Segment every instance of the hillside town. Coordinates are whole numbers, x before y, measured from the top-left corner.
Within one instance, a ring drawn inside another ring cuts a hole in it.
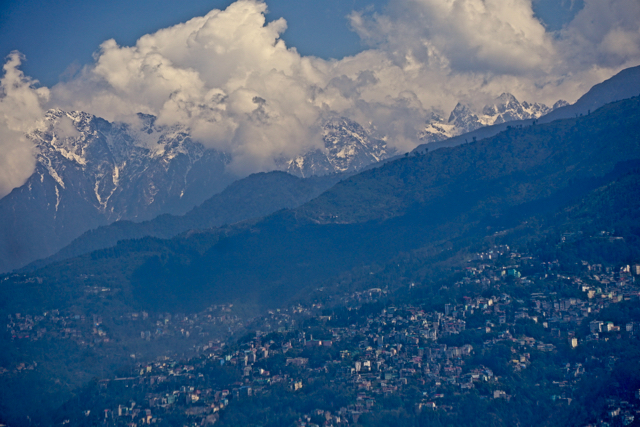
[[[360,418],[387,407],[394,396],[411,404],[414,412],[454,413],[462,398],[473,395],[482,400],[510,402],[518,398],[513,376],[524,376],[529,369],[554,369],[553,379],[532,385],[556,405],[571,405],[578,387],[596,370],[612,371],[621,361],[618,354],[602,354],[610,343],[624,342],[637,345],[640,321],[619,322],[610,314],[626,304],[636,304],[640,299],[640,265],[603,266],[584,262],[579,272],[569,275],[558,262],[541,262],[534,257],[500,245],[470,256],[450,288],[469,290],[463,296],[434,309],[391,298],[389,289],[373,288],[343,296],[331,302],[300,303],[253,318],[242,319],[232,304],[213,306],[198,314],[130,313],[117,319],[123,329],[134,331],[143,347],[164,339],[182,339],[194,356],[166,355],[151,361],[133,353],[126,375],[99,379],[95,387],[111,406],[78,409],[69,415],[100,420],[101,425],[135,425],[156,424],[202,426],[224,423],[226,412],[239,410],[245,402],[263,400],[284,393],[301,399],[321,386],[339,390],[344,399],[339,407],[315,406],[297,414],[297,426],[358,425]],[[100,316],[66,315],[54,310],[38,316],[16,313],[9,316],[6,327],[15,340],[68,339],[85,346],[106,345],[122,339],[111,332]],[[593,426],[628,425],[640,418],[640,390],[632,399],[607,396],[606,410]],[[38,369],[36,365],[24,363],[11,369],[0,368],[1,375],[19,375],[21,371]],[[62,422],[74,425],[73,417]]]

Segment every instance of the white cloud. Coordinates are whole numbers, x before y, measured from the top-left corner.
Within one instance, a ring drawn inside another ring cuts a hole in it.
[[[273,158],[300,154],[320,144],[316,130],[325,116],[340,113],[373,127],[388,137],[388,142],[403,150],[416,145],[416,134],[432,108],[448,111],[459,101],[482,105],[503,92],[513,92],[519,99],[552,103],[561,98],[573,101],[593,84],[610,76],[632,61],[640,62],[639,44],[635,39],[638,29],[634,0],[590,1],[562,33],[549,33],[533,13],[531,0],[393,0],[384,15],[355,12],[350,16],[353,28],[371,48],[357,55],[334,62],[302,56],[279,39],[287,24],[281,19],[266,23],[266,4],[258,0],[239,0],[223,11],[214,10],[205,16],[144,36],[132,47],[120,47],[112,40],[102,43],[94,64],[83,71],[80,78],[53,87],[53,99],[64,108],[84,109],[109,119],[122,119],[139,111],[157,115],[159,124],[182,123],[192,128],[194,135],[210,146],[233,153],[238,171],[266,170],[273,167]],[[599,53],[594,58],[594,43]],[[612,55],[625,61],[609,59]]]
[[[41,105],[49,98],[49,92],[47,88],[34,88],[36,82],[24,76],[23,72],[19,70],[23,57],[17,52],[12,52],[3,67],[4,74],[0,81],[0,197],[5,196],[14,188],[23,184],[32,173],[35,165],[35,161],[32,143],[25,138],[25,133],[33,129],[44,114]]]
[[[214,10],[204,16],[141,37],[134,46],[120,46],[113,40],[105,41],[95,55],[95,61],[72,78],[52,87],[50,106],[87,111],[110,120],[130,121],[137,111],[157,115],[159,124],[180,124],[190,127],[194,136],[207,145],[233,154],[233,168],[240,174],[274,168],[274,159],[298,155],[321,144],[318,129],[323,120],[332,115],[346,115],[387,137],[388,144],[407,151],[417,144],[416,135],[433,109],[449,112],[459,100],[481,106],[503,92],[511,92],[519,99],[550,104],[561,98],[573,101],[592,86],[628,66],[640,64],[640,4],[635,0],[588,0],[573,21],[557,32],[549,32],[534,15],[531,0],[392,0],[383,15],[356,11],[350,16],[353,28],[370,47],[357,55],[337,61],[301,56],[294,48],[286,46],[279,36],[287,29],[285,20],[265,21],[266,4],[259,0],[240,0],[223,10]],[[33,93],[32,83],[20,76],[29,93]]]
[[[66,140],[79,137],[81,136],[81,133],[78,131],[73,122],[67,115],[63,115],[55,122],[54,127],[54,132],[55,136],[59,139]]]
[[[525,74],[533,70],[545,70],[548,60],[554,54],[551,39],[540,22],[534,18],[530,0],[400,0],[391,3],[388,14],[369,17],[355,11],[351,16],[352,25],[364,40],[392,54],[395,61],[399,64],[415,62],[433,69],[444,69],[460,72],[507,74]]]
[[[143,37],[133,47],[120,47],[112,40],[105,41],[96,55],[96,63],[85,69],[79,79],[53,87],[54,99],[61,107],[85,110],[112,120],[125,119],[138,111],[158,115],[158,124],[180,123],[190,127],[194,136],[209,146],[224,150],[234,155],[234,167],[243,173],[274,168],[273,158],[293,155],[320,144],[316,130],[320,107],[309,101],[314,84],[322,83],[327,63],[313,58],[303,58],[293,49],[288,49],[278,36],[287,28],[283,19],[266,24],[264,2],[244,0],[233,4],[223,11],[215,10],[206,15]]]
[[[563,53],[569,57],[573,63],[578,62],[579,66],[584,67],[591,65],[596,65],[600,67],[619,67],[631,64],[636,66],[640,53],[640,2],[625,0],[613,0],[607,1],[587,0],[584,7],[571,23],[566,27],[562,34],[563,39],[561,44],[564,49]]]

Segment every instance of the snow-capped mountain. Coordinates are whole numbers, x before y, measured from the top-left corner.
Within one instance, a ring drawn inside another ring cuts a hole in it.
[[[517,120],[536,119],[560,107],[568,104],[564,101],[559,101],[551,108],[543,104],[537,103],[519,102],[512,94],[504,93],[491,104],[485,106],[480,113],[476,113],[467,105],[458,103],[445,122],[442,116],[434,113],[427,119],[425,129],[419,134],[419,139],[424,143],[437,142],[475,130],[481,127]]]
[[[306,154],[292,159],[279,162],[280,169],[297,176],[304,177],[334,173],[354,172],[372,164],[387,158],[394,154],[395,150],[389,148],[383,140],[373,138],[361,125],[344,117],[330,119],[323,126],[323,135],[324,148],[314,150]]]
[[[133,124],[113,123],[87,113],[50,110],[37,130],[26,135],[35,145],[36,169],[25,184],[0,200],[0,272],[8,271],[40,258],[51,256],[85,231],[120,220],[147,220],[164,213],[182,214],[219,192],[239,177],[225,170],[231,159],[230,155],[205,147],[191,138],[189,130],[181,126],[157,126],[153,116],[139,114]],[[384,141],[373,139],[359,124],[344,118],[329,120],[323,128],[324,149],[313,151],[297,158],[278,162],[280,169],[301,177],[339,172],[353,172],[391,155]]]
[[[36,145],[37,162],[56,183],[59,206],[63,194],[70,190],[80,195],[109,221],[121,219],[148,219],[166,211],[185,212],[196,204],[201,202],[230,182],[230,178],[223,178],[225,165],[231,160],[223,153],[206,150],[202,145],[191,140],[188,130],[181,127],[157,127],[153,116],[138,114],[139,126],[120,123],[112,123],[84,112],[64,112],[60,110],[50,110],[46,115],[43,127],[27,135]],[[223,182],[200,196],[191,194],[203,184],[210,184],[212,176],[201,176],[206,169]]]
[[[37,130],[26,135],[35,145],[36,164],[34,172],[25,184],[0,200],[0,272],[7,271],[39,258],[51,255],[87,230],[121,219],[137,220],[150,219],[162,213],[183,213],[223,189],[236,178],[224,171],[230,157],[214,150],[205,150],[201,144],[192,141],[187,131],[179,127],[166,128],[155,126],[154,117],[139,115],[137,125],[113,123],[86,113],[50,110]]]
[[[493,121],[491,124],[498,124],[510,121],[537,118],[553,110],[544,104],[536,103],[531,104],[525,101],[521,103],[511,94],[504,93],[498,98],[494,104],[485,106],[482,112],[483,116],[488,118]]]

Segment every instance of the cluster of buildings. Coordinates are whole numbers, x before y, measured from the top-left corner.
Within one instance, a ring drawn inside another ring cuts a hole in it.
[[[506,245],[473,256],[452,288],[481,289],[433,309],[406,304],[387,302],[388,289],[371,289],[344,296],[329,307],[316,303],[268,311],[264,316],[242,321],[231,305],[215,306],[193,315],[130,313],[120,319],[124,327],[140,332],[139,340],[151,341],[168,335],[196,339],[199,356],[183,362],[166,356],[153,363],[137,363],[128,377],[103,379],[99,387],[118,397],[126,389],[137,397],[103,409],[100,415],[105,425],[149,425],[164,419],[180,417],[184,425],[213,426],[238,400],[268,398],[275,390],[304,395],[312,383],[328,383],[350,391],[351,403],[331,410],[323,406],[299,415],[298,426],[330,425],[354,425],[362,415],[380,409],[383,398],[394,395],[412,400],[415,412],[452,410],[451,397],[476,392],[484,399],[509,401],[512,397],[503,379],[475,357],[499,346],[510,349],[507,372],[526,371],[539,354],[573,350],[611,339],[637,339],[640,323],[617,324],[603,316],[607,307],[626,301],[638,301],[640,295],[639,266],[624,266],[614,269],[585,263],[576,275],[560,275],[558,262],[539,262],[527,255],[511,252]],[[76,315],[62,316],[57,311],[37,316],[10,315],[7,328],[15,339],[41,339],[49,333],[64,338],[109,342],[112,336],[97,315],[89,319]],[[571,390],[588,372],[582,363],[565,363],[565,379],[552,383],[548,398],[558,404],[572,404]],[[631,424],[638,411],[640,400],[634,402],[611,400],[608,419],[619,419]],[[365,315],[358,315],[362,303],[381,301],[384,308]],[[538,329],[537,339],[523,332],[523,324]],[[517,293],[508,287],[516,283]],[[214,325],[219,339],[213,338]]]
[[[498,345],[507,345],[513,354],[508,363],[513,372],[528,369],[536,352],[554,352],[560,347],[571,349],[590,341],[608,339],[618,334],[625,340],[637,334],[638,325],[632,322],[620,326],[599,317],[600,312],[612,304],[638,299],[640,289],[629,269],[603,271],[597,266],[585,265],[585,273],[575,277],[552,274],[553,263],[544,266],[545,273],[523,278],[517,263],[505,266],[487,262],[479,257],[481,262],[467,268],[460,285],[474,283],[493,288],[510,276],[535,290],[535,282],[558,281],[575,290],[575,296],[560,295],[556,292],[532,292],[524,299],[497,291],[489,296],[466,296],[437,310],[431,311],[409,305],[390,305],[349,325],[342,325],[333,312],[318,304],[269,311],[267,315],[255,319],[247,327],[257,332],[238,343],[228,344],[215,340],[202,347],[206,354],[195,365],[171,361],[138,366],[135,377],[110,381],[127,381],[149,390],[136,409],[129,406],[107,409],[106,419],[153,423],[156,418],[177,411],[196,425],[212,425],[235,398],[239,400],[269,395],[275,386],[293,393],[304,393],[307,385],[326,380],[352,389],[352,404],[331,411],[321,407],[300,416],[298,426],[329,425],[353,425],[365,413],[377,410],[384,396],[395,395],[404,396],[409,388],[421,390],[422,396],[415,401],[415,411],[451,409],[447,400],[448,395],[469,393],[481,383],[487,399],[511,400],[500,378],[491,369],[473,362],[474,355]],[[587,373],[581,362],[566,365],[566,380],[554,382],[548,398],[557,403],[571,404],[570,389]],[[211,366],[229,368],[238,375],[228,384],[207,384],[202,378]],[[350,310],[358,310],[356,302],[384,295],[384,291],[375,289],[345,296],[343,302]],[[638,402],[611,402],[613,418],[619,412],[624,420],[633,420]],[[517,324],[539,325],[548,339],[542,340],[516,333]],[[450,345],[450,338],[463,336],[465,332],[481,338],[481,342]],[[502,249],[502,257],[523,258],[520,254],[510,254]],[[310,330],[321,331],[321,336],[314,337]],[[475,323],[472,328],[467,325],[472,317]],[[181,385],[167,389],[168,383]],[[275,364],[277,371],[265,368]],[[269,363],[270,358],[283,363]],[[484,321],[477,325],[478,316]]]

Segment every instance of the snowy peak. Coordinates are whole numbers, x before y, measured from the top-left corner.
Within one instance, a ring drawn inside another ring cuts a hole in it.
[[[389,149],[384,141],[374,138],[359,124],[347,118],[341,117],[328,120],[323,126],[322,133],[324,145],[323,149],[317,149],[296,158],[279,163],[281,169],[296,176],[305,177],[313,175],[322,175],[339,172],[352,172],[389,157],[394,151]]]
[[[449,116],[448,123],[453,126],[462,133],[469,132],[478,128],[483,125],[478,117],[471,109],[468,105],[458,103]]]
[[[432,114],[426,121],[425,128],[419,133],[419,139],[423,142],[427,143],[440,141],[475,130],[481,127],[504,123],[516,120],[536,119],[562,106],[567,105],[566,101],[557,101],[552,108],[540,103],[519,102],[513,94],[503,93],[490,104],[484,106],[480,114],[474,112],[470,106],[461,103],[457,104],[446,122],[437,114]]]
[[[520,120],[537,118],[551,111],[550,108],[543,104],[535,103],[531,104],[527,102],[520,103],[512,94],[504,93],[496,99],[495,104],[487,105],[483,108],[483,113],[485,120],[491,124],[498,124],[515,120]]]
[[[188,184],[190,171],[204,156],[205,150],[203,146],[192,141],[187,130],[180,127],[157,127],[153,116],[139,115],[140,126],[123,123],[112,123],[84,112],[65,112],[57,109],[48,111],[41,126],[26,136],[35,143],[38,168],[54,179],[59,190],[70,189],[90,204],[109,221],[120,219],[140,219],[152,217],[162,212],[166,205],[181,198]],[[224,170],[224,165],[229,161],[220,156],[215,163]]]
[[[386,157],[387,153],[386,143],[384,141],[371,138],[362,126],[355,122],[343,117],[338,119],[334,119],[327,122],[323,128],[323,139],[325,146],[329,153],[328,157],[330,162],[337,171],[343,172],[359,168],[367,164],[377,162]]]
[[[563,107],[570,105],[567,101],[563,100],[559,100],[553,105],[552,110],[552,111],[557,109]]]

